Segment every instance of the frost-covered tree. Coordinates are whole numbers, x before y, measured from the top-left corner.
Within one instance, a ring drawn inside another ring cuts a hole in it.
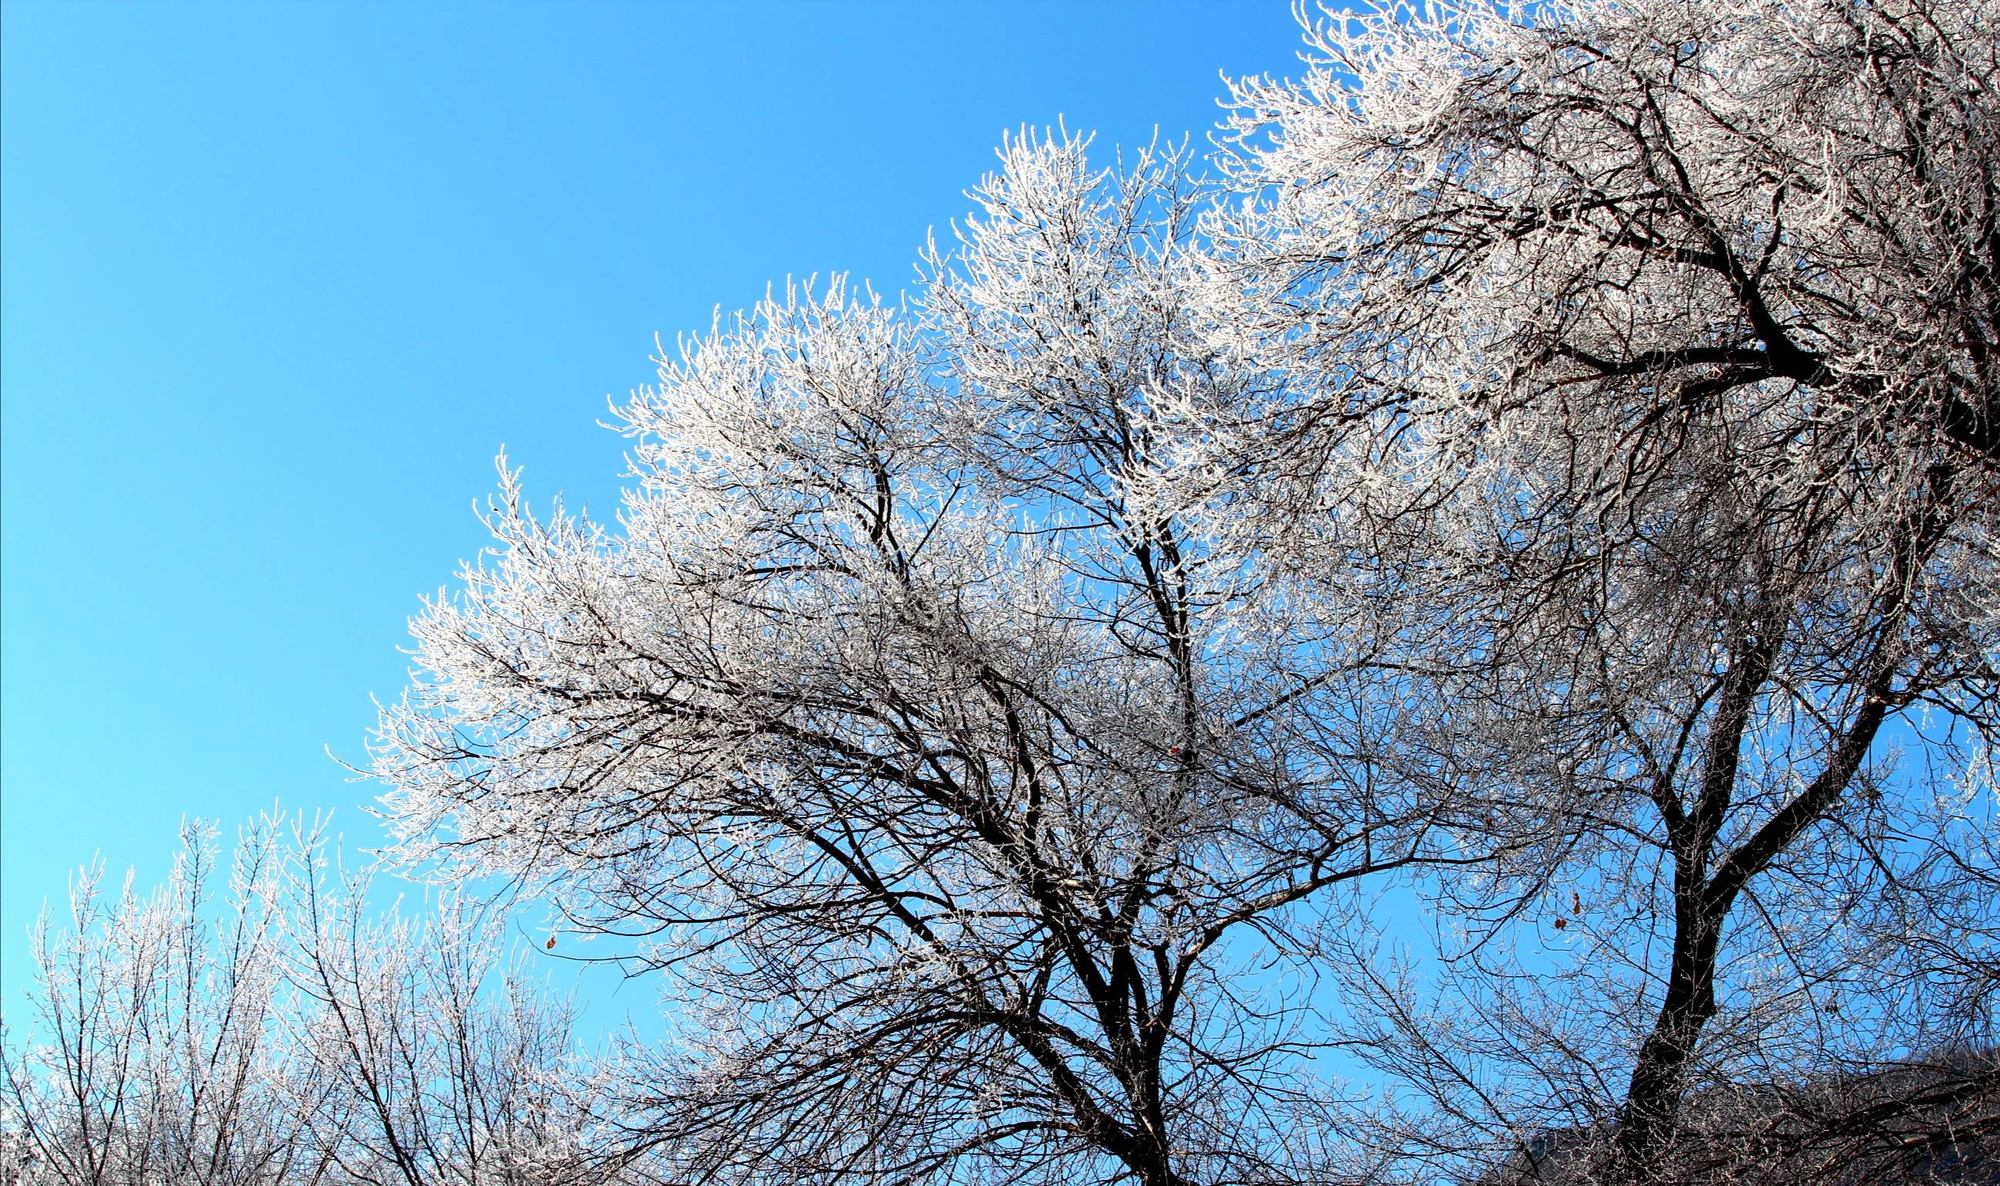
[[[1520,858],[1429,884],[1453,926],[1438,936],[1449,959],[1427,983],[1349,960],[1350,988],[1383,1003],[1378,1058],[1432,1098],[1431,1120],[1493,1135],[1512,1116],[1604,1134],[1610,1146],[1590,1170],[1613,1182],[1676,1178],[1696,1102],[1732,1080],[1797,1081],[1955,1043],[1992,1044],[1995,935],[1992,772],[2000,598],[2000,10],[1989,2],[1585,3],[1512,9],[1451,5],[1328,17],[1312,29],[1307,77],[1237,83],[1227,167],[1239,197],[1217,221],[1221,313],[1239,352],[1283,372],[1277,396],[1247,409],[1189,407],[1237,466],[1240,531],[1333,589],[1374,589],[1406,662],[1438,687],[1438,716],[1411,720],[1390,764],[1491,806],[1496,826],[1544,838]],[[1976,1130],[2000,1117],[1991,1059],[1973,1061]]]
[[[486,901],[449,886],[422,918],[378,913],[369,907],[372,873],[347,873],[325,843],[306,843],[297,849],[284,902],[292,935],[288,971],[295,995],[288,1035],[291,1057],[310,1069],[318,1094],[294,1119],[305,1131],[300,1140],[350,1181],[430,1186],[610,1186],[625,1157],[595,1105],[599,1089],[574,1042],[572,1006],[533,983],[525,966],[507,959],[505,896]]]
[[[568,1009],[504,964],[500,909],[449,894],[423,918],[369,913],[367,876],[341,874],[323,829],[294,830],[268,815],[241,831],[219,902],[215,828],[192,822],[167,883],[144,898],[127,885],[114,903],[101,893],[101,867],[84,870],[72,886],[69,927],[58,932],[46,919],[36,932],[34,1009],[0,1047],[0,1182],[73,1186],[327,1186],[458,1183],[468,1186],[585,1186],[650,1180],[595,1106],[600,1093],[574,1044]]]
[[[79,906],[77,944],[45,947],[44,1044],[8,1056],[5,1157],[24,1149],[64,1180],[795,1183],[1845,1182],[1973,1172],[2000,1148],[2000,885],[1992,754],[2000,729],[2000,10],[1989,0],[1637,0],[1328,14],[1310,29],[1304,77],[1238,81],[1213,178],[1185,151],[1147,150],[1104,170],[1071,134],[1010,139],[968,218],[900,305],[836,281],[792,287],[682,345],[621,411],[632,469],[615,519],[531,510],[510,467],[488,516],[497,544],[417,618],[414,683],[383,715],[373,751],[399,858],[465,886],[488,874],[550,891],[578,930],[611,932],[663,992],[670,1038],[590,1069],[569,1052],[566,1015],[507,980],[494,916],[461,889],[427,929],[376,920],[319,844],[238,875],[234,922],[203,924],[196,858],[157,905]]]
[[[1307,1172],[1326,1085],[1310,1064],[1315,907],[1330,887],[1417,861],[1464,859],[1430,840],[1445,809],[1358,757],[1387,742],[1342,684],[1378,642],[1155,496],[1177,454],[1153,423],[1162,397],[1233,403],[1268,379],[1219,353],[1182,154],[1142,152],[1121,172],[1089,168],[1081,138],[1015,139],[913,308],[891,308],[839,284],[785,292],[686,346],[624,410],[634,478],[615,526],[527,512],[511,472],[490,521],[501,546],[416,622],[418,682],[383,722],[376,758],[409,856],[556,880],[581,923],[653,937],[645,958],[670,974],[688,1026],[633,1089],[690,1177],[780,1181],[1267,1181]]]
[[[80,871],[71,886],[68,930],[57,932],[45,916],[35,933],[38,1017],[15,1029],[32,1035],[22,1046],[0,1045],[6,1124],[30,1181],[199,1183],[227,1186],[283,1180],[299,1150],[296,1100],[311,1088],[281,1052],[282,937],[277,895],[282,859],[274,829],[261,825],[242,834],[228,876],[226,909],[213,914],[218,852],[214,828],[195,823],[183,828],[183,846],[167,882],[148,898],[136,895],[129,880],[114,902],[105,900],[101,865]]]
[[[643,934],[682,1002],[687,1042],[648,1066],[637,1098],[692,1174],[774,1179],[1260,1181],[1368,1173],[1371,1157],[1451,1175],[1514,1138],[1565,1127],[1604,1146],[1566,1164],[1613,1181],[1679,1176],[1699,1097],[1744,1078],[1788,1081],[1978,1038],[1992,1013],[1991,783],[1996,635],[1996,20],[1992,4],[1585,3],[1509,11],[1475,6],[1332,15],[1313,29],[1305,78],[1239,82],[1214,205],[1173,153],[1100,174],[1071,137],[1011,142],[970,219],[907,308],[830,287],[789,292],[689,343],[624,410],[633,481],[616,524],[529,514],[510,473],[491,520],[500,546],[418,620],[418,681],[384,720],[376,759],[409,857],[554,879],[583,924]],[[1392,876],[1442,910],[1431,965],[1391,960],[1358,910]],[[1342,1111],[1316,1051],[1336,1040],[1368,1056],[1400,1093],[1388,1110]],[[1992,1119],[1992,1071],[1975,1058],[1967,1094],[1974,1122]]]

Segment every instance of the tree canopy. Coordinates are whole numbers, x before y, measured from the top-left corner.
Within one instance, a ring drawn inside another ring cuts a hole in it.
[[[1321,17],[1302,78],[1236,80],[1213,157],[1156,146],[1092,165],[1087,136],[1022,133],[900,303],[833,281],[792,285],[665,355],[620,414],[632,468],[615,520],[532,510],[507,463],[488,517],[496,545],[417,618],[414,683],[383,715],[372,752],[399,861],[452,878],[498,874],[557,891],[575,926],[629,936],[676,1024],[671,1042],[630,1047],[582,1079],[552,1071],[540,1021],[508,1068],[543,1067],[536,1116],[589,1116],[594,1173],[669,1182],[1132,1183],[1160,1186],[1366,1181],[1846,1181],[1880,1171],[1949,1173],[2000,1156],[1993,746],[2000,729],[2000,8],[1981,0],[1869,4],[1584,1],[1522,10],[1443,5]],[[372,997],[311,926],[290,980],[322,1005]]]

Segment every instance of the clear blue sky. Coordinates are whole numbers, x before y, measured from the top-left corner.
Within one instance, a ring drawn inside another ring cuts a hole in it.
[[[162,875],[184,813],[235,824],[266,805],[337,808],[352,846],[373,841],[360,807],[375,795],[326,754],[360,761],[373,706],[402,687],[405,620],[485,539],[469,508],[492,487],[492,455],[505,442],[534,496],[609,506],[621,467],[621,439],[597,426],[609,397],[651,380],[651,340],[707,327],[713,307],[739,308],[785,275],[847,270],[892,295],[907,283],[925,231],[961,214],[1004,129],[1055,122],[1100,131],[1099,148],[1209,129],[1222,72],[1295,71],[1298,37],[1285,0],[1232,3],[126,4],[9,0],[0,16],[0,643],[0,998],[17,1008],[27,981],[25,928],[93,852],[150,882]]]

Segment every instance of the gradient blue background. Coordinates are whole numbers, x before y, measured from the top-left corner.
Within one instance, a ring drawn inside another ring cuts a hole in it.
[[[892,295],[909,283],[925,232],[959,215],[1005,129],[1055,122],[1099,131],[1098,148],[1207,131],[1218,117],[1219,72],[1295,72],[1298,34],[1286,3],[184,5],[8,2],[0,24],[0,509],[0,1005],[16,1013],[28,981],[26,928],[93,852],[149,885],[163,875],[183,814],[235,824],[280,798],[288,808],[336,808],[351,848],[373,844],[372,785],[354,782],[329,754],[360,763],[376,697],[401,690],[405,619],[485,542],[470,506],[493,486],[492,455],[505,442],[538,505],[555,493],[608,510],[622,469],[620,438],[598,427],[607,400],[651,379],[652,340],[707,328],[713,307],[740,308],[787,275],[846,270]]]

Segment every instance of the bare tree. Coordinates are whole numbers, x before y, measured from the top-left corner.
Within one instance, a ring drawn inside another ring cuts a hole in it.
[[[492,549],[415,622],[417,674],[373,742],[398,858],[464,887],[485,874],[552,893],[575,929],[620,934],[664,993],[671,1038],[591,1066],[570,1050],[568,1013],[510,973],[495,908],[456,888],[427,924],[377,916],[316,833],[240,877],[230,942],[201,921],[198,863],[156,907],[121,906],[104,927],[86,882],[75,925],[112,943],[44,946],[46,1046],[6,1057],[11,1126],[63,1180],[804,1183],[1845,1182],[1968,1172],[2000,1142],[1994,1019],[2000,940],[1993,753],[2000,727],[2000,9],[1991,1],[1582,0],[1525,10],[1430,5],[1321,20],[1302,80],[1241,80],[1212,185],[1185,150],[1148,149],[1107,171],[1069,133],[1016,138],[905,306],[832,282],[791,287],[682,346],[621,411],[632,467],[616,521],[532,510],[503,458]]]
[[[368,901],[375,879],[370,873],[345,873],[321,836],[312,836],[296,849],[286,901],[297,938],[288,970],[301,997],[292,1034],[295,1052],[324,1083],[324,1093],[302,1120],[327,1160],[350,1180],[424,1186],[591,1186],[612,1180],[618,1159],[593,1146],[587,1070],[573,1046],[571,1006],[535,988],[523,966],[505,964],[505,900],[481,902],[447,888],[424,920],[374,913]]]
[[[24,1159],[53,1180],[80,1183],[145,1182],[221,1186],[282,1181],[297,1152],[292,1065],[281,1055],[277,1039],[283,993],[281,938],[275,892],[281,853],[268,818],[241,833],[228,878],[227,909],[211,918],[218,851],[214,828],[197,822],[183,828],[181,849],[167,883],[147,899],[134,895],[129,880],[114,904],[102,898],[102,865],[79,872],[71,887],[69,931],[57,934],[45,916],[36,933],[38,1017],[28,1027],[39,1042],[3,1049],[6,1102]]]
[[[1142,151],[1125,171],[1091,170],[1078,137],[1014,139],[914,310],[891,309],[840,285],[788,292],[691,343],[624,410],[635,479],[615,529],[563,514],[531,518],[511,472],[490,521],[499,547],[417,622],[419,681],[383,721],[376,761],[410,858],[555,880],[583,924],[653,936],[648,962],[674,977],[683,1043],[650,1063],[638,1100],[692,1177],[784,1181],[1270,1181],[1309,1172],[1302,1146],[1329,1088],[1314,1062],[1312,935],[1332,887],[1417,861],[1454,859],[1429,841],[1440,805],[1350,759],[1383,739],[1346,709],[1341,677],[1375,641],[1331,620],[1246,553],[1226,552],[1163,494],[1177,445],[1154,428],[1156,400],[1175,392],[1227,403],[1264,378],[1214,351],[1184,153]]]
[[[56,933],[45,920],[37,933],[37,1015],[0,1045],[0,1164],[14,1181],[91,1186],[286,1186],[456,1182],[476,1186],[581,1186],[645,1180],[630,1153],[612,1146],[605,1119],[594,1115],[594,1071],[574,1047],[568,1008],[502,964],[504,910],[448,895],[427,920],[369,913],[367,876],[341,874],[323,826],[299,830],[268,814],[239,834],[226,899],[215,902],[216,830],[197,821],[183,830],[183,849],[165,886],[143,900],[127,888],[114,906],[102,902],[100,869],[84,870],[73,884],[70,931]]]
[[[1345,964],[1351,989],[1385,1002],[1382,1059],[1448,1117],[1497,1124],[1511,1109],[1616,1133],[1597,1172],[1616,1182],[1667,1179],[1692,1086],[1881,1063],[1990,1021],[1995,922],[1991,848],[1968,841],[1993,826],[1990,754],[1996,733],[1996,493],[2000,491],[2000,190],[2000,19],[1989,2],[1888,4],[1582,3],[1520,15],[1475,4],[1327,17],[1309,36],[1316,60],[1304,81],[1238,83],[1231,180],[1250,197],[1216,222],[1233,348],[1284,370],[1282,389],[1251,411],[1188,406],[1236,461],[1245,530],[1334,586],[1380,588],[1406,663],[1437,683],[1449,713],[1412,721],[1390,761],[1491,804],[1491,825],[1544,839],[1518,859],[1432,885],[1464,931],[1439,935],[1443,969],[1405,982],[1365,959]],[[1464,1031],[1438,1029],[1424,994],[1461,1000]]]

